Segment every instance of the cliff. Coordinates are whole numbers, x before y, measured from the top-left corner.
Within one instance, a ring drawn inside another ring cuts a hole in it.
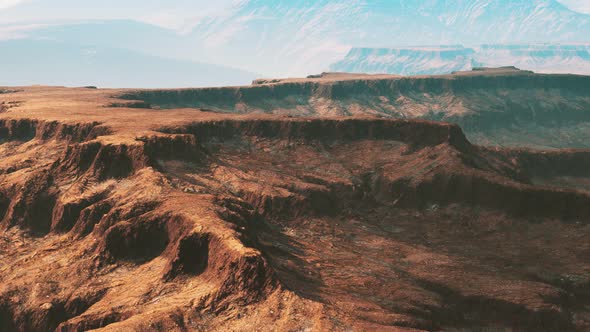
[[[0,95],[0,102],[11,104],[0,116],[0,331],[131,331],[247,330],[256,325],[269,330],[448,330],[468,328],[555,331],[587,331],[589,295],[588,223],[590,216],[590,151],[586,150],[543,151],[479,146],[470,142],[459,125],[422,120],[367,117],[288,117],[269,114],[234,114],[195,109],[155,108],[155,102],[194,102],[193,96],[221,102],[220,96],[260,103],[279,91],[290,102],[292,88],[344,99],[351,89],[415,90],[468,91],[474,86],[494,83],[510,91],[539,83],[539,76],[517,72],[485,72],[487,77],[472,73],[415,80],[388,78],[326,82],[326,76],[307,82],[290,81],[239,88],[147,91],[26,87]],[[565,76],[557,83],[548,75],[546,85],[563,84],[568,92],[585,93],[584,77]],[[139,95],[152,100],[118,98]]]
[[[587,133],[590,114],[590,76],[536,74],[507,67],[499,70],[486,69],[441,76],[406,77],[328,74],[314,78],[262,81],[255,85],[242,87],[168,90],[140,90],[123,93],[120,98],[140,101],[153,107],[165,109],[180,108],[199,108],[222,113],[268,113],[280,115],[318,117],[351,116],[365,116],[408,119],[413,118],[451,122],[461,125],[470,140],[481,144],[507,146],[527,146],[539,148],[590,148],[590,138]]]

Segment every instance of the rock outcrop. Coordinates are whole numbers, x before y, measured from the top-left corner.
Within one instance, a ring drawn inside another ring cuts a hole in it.
[[[590,116],[590,76],[534,74],[530,72],[507,67],[498,69],[479,68],[470,72],[461,72],[444,76],[403,77],[385,76],[329,74],[307,79],[266,80],[247,87],[237,87],[171,90],[145,90],[126,92],[119,97],[129,100],[165,109],[184,108],[199,108],[222,113],[242,114],[251,113],[266,113],[298,117],[340,117],[361,116],[410,119],[415,118],[456,123],[464,129],[468,138],[475,143],[487,145],[542,148],[590,148],[589,126]]]
[[[589,329],[589,290],[590,152],[586,150],[539,151],[521,148],[509,149],[472,144],[459,125],[415,119],[288,117],[265,114],[227,114],[189,109],[109,107],[122,92],[137,96],[137,91],[32,87],[0,96],[0,102],[22,101],[0,116],[0,331],[153,331],[250,330],[254,325],[263,330],[426,330],[499,329],[546,331],[583,331]],[[237,93],[236,98],[268,98],[285,87],[315,87],[327,95],[346,97],[350,88],[401,89],[469,90],[472,85],[491,83],[489,79],[462,73],[454,78],[429,78],[422,81],[354,80],[326,85],[317,82],[260,84],[259,88],[212,89],[220,93]],[[540,76],[518,73],[511,76],[496,73],[495,83],[513,92],[519,84],[539,84]],[[143,92],[143,97],[170,96],[171,100],[198,90]],[[569,92],[587,89],[576,85],[586,77],[564,76]]]

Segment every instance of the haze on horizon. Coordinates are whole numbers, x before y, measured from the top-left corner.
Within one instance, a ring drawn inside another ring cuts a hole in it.
[[[228,85],[248,84],[251,79],[263,76],[302,76],[327,70],[355,47],[390,48],[420,45],[450,45],[511,44],[590,45],[590,0],[463,0],[450,3],[444,1],[320,0],[313,2],[270,0],[173,1],[107,0],[98,2],[65,0],[46,1],[36,0],[0,0],[0,68],[4,73],[0,85],[50,84],[55,85],[96,85],[112,87],[154,87]],[[519,63],[539,68],[565,68],[566,72],[585,73],[590,66],[590,59],[572,57],[561,49],[550,59],[518,59]],[[417,61],[440,62],[441,54],[406,59],[414,65]],[[507,61],[512,61],[510,55],[504,55]],[[356,68],[365,68],[359,63]]]
[[[171,0],[167,1],[141,0],[104,0],[99,2],[93,1],[55,0],[51,1],[35,0],[0,0],[0,21],[3,25],[10,24],[37,24],[85,20],[95,20],[124,19],[135,20],[183,32],[201,19],[208,16],[222,16],[244,0],[219,0],[214,2],[205,0]],[[584,0],[557,0],[571,10],[583,13],[590,13],[590,1]]]

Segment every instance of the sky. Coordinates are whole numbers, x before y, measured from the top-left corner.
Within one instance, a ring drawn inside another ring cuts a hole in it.
[[[241,69],[259,76],[300,76],[327,70],[331,64],[342,59],[351,48],[357,46],[379,47],[457,43],[477,45],[480,41],[502,43],[589,42],[583,32],[590,27],[590,17],[564,12],[562,6],[544,6],[551,1],[557,1],[577,12],[590,14],[590,0],[496,0],[490,3],[471,0],[449,0],[444,1],[420,0],[342,0],[268,0],[248,6],[235,7],[251,0],[0,0],[0,42],[11,45],[12,50],[0,50],[0,55],[14,51],[13,58],[3,62],[9,63],[26,55],[46,54],[45,50],[26,48],[22,42],[33,41],[39,44],[55,41],[51,48],[60,47],[69,53],[84,52],[80,59],[88,59],[87,50],[79,47],[94,47],[89,54],[101,54],[91,59],[108,58],[111,53],[121,48],[135,52],[139,55],[157,57],[162,59],[206,63]],[[91,21],[127,20],[123,22],[110,21],[106,28],[99,24],[66,25]],[[512,16],[514,6],[522,6],[527,9]],[[129,21],[137,21],[169,29],[165,30]],[[581,19],[583,30],[573,18]],[[402,12],[406,5],[412,8],[409,12]],[[427,15],[415,8],[426,8]],[[270,10],[262,5],[275,4]],[[304,3],[302,8],[290,5]],[[228,18],[219,20],[202,20],[212,18]],[[482,8],[491,10],[482,15]],[[463,16],[469,21],[457,20]],[[468,29],[463,28],[470,24],[475,24]]]
[[[223,15],[223,10],[232,4],[233,0],[141,0],[6,0],[0,0],[0,24],[27,23],[25,24],[38,23],[57,22],[67,20],[109,19],[132,19],[180,31],[187,29],[203,17],[213,15]]]
[[[585,13],[590,13],[590,0],[562,0],[558,2],[560,2],[568,7],[573,10]]]
[[[0,0],[0,25],[19,23],[20,24],[33,24],[68,20],[105,19],[132,19],[176,30],[180,32],[186,31],[202,18],[208,16],[223,15],[225,9],[236,0],[117,0]],[[573,10],[580,12],[590,13],[590,0],[558,0]]]

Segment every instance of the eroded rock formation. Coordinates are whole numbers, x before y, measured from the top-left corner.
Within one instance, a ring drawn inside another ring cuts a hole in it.
[[[0,115],[0,331],[113,331],[130,330],[153,331],[246,330],[405,330],[504,329],[546,331],[584,330],[590,327],[589,259],[590,181],[590,150],[546,151],[484,147],[470,143],[458,125],[417,120],[296,118],[261,115],[231,115],[187,109],[112,108],[112,91],[53,88],[27,88],[1,98],[22,100],[22,104]]]

